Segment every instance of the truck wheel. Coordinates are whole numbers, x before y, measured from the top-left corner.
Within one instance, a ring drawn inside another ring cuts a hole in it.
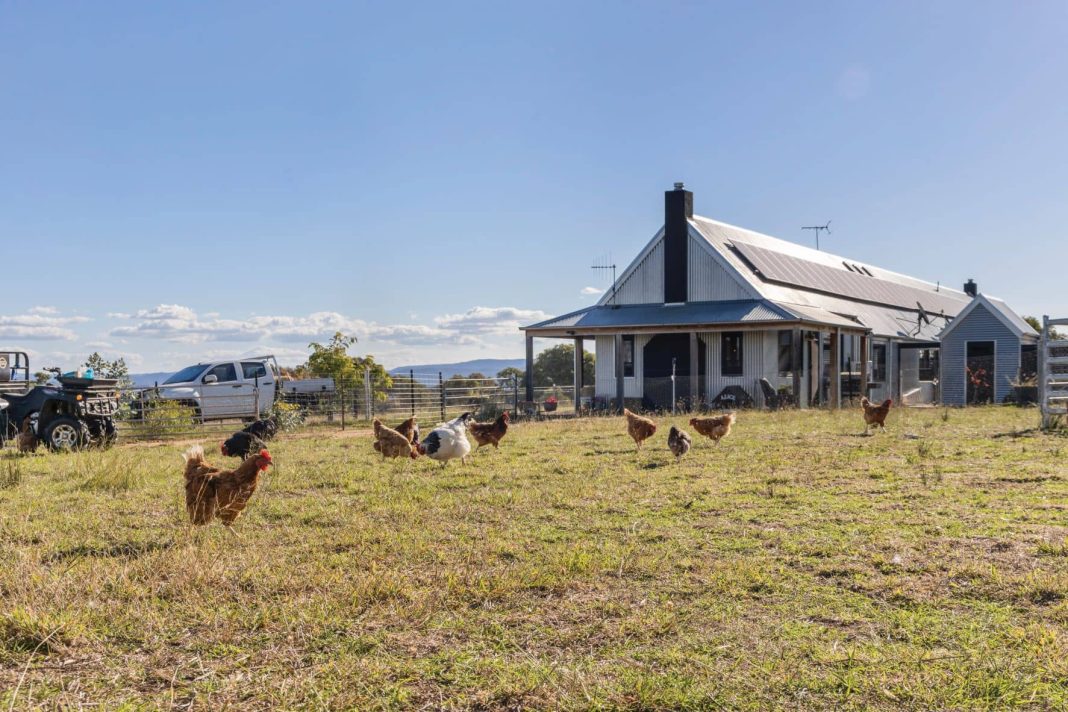
[[[44,430],[41,438],[52,451],[80,450],[85,446],[89,438],[88,428],[81,420],[68,416],[60,416],[50,421]]]

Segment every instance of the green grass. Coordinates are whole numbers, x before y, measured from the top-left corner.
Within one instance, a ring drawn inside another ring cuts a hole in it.
[[[69,455],[0,456],[0,709],[92,705],[106,709],[527,708],[560,709],[1068,709],[1068,438],[1032,431],[1038,415],[1026,410],[980,409],[968,411],[892,411],[887,432],[865,438],[856,412],[742,413],[734,432],[718,447],[701,438],[679,466],[665,447],[668,418],[640,456],[617,419],[515,425],[498,452],[482,450],[468,466],[376,460],[367,437],[284,436],[270,445],[275,463],[233,535],[218,526],[194,531],[185,523],[178,444]]]

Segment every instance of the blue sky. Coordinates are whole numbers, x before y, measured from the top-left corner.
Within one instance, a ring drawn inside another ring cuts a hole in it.
[[[812,243],[799,226],[834,220],[823,248],[912,275],[957,286],[969,277],[1023,313],[1068,315],[1062,270],[1068,262],[1068,91],[1068,4],[1061,2],[593,3],[2,3],[0,9],[0,235],[3,259],[0,345],[30,348],[37,362],[72,366],[93,349],[127,357],[137,370],[169,369],[205,357],[275,350],[287,363],[301,360],[308,342],[341,327],[387,364],[522,355],[518,324],[592,303],[584,288],[607,286],[588,266],[610,254],[622,267],[662,224],[662,192],[678,179],[694,190],[697,213],[791,240]]]

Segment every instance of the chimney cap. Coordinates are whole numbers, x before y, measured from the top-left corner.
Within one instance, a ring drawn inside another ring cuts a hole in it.
[[[678,191],[679,190],[683,190],[684,188],[684,183],[680,181],[681,182],[675,182],[674,185],[674,190]]]

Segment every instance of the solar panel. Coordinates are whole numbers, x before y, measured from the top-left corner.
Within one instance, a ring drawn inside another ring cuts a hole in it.
[[[732,246],[751,266],[765,280],[839,296],[898,307],[913,311],[917,310],[917,301],[927,310],[936,313],[943,310],[948,314],[956,314],[962,305],[960,300],[933,290],[909,286],[872,276],[866,269],[857,267],[857,272],[840,269],[741,242],[735,241]]]

